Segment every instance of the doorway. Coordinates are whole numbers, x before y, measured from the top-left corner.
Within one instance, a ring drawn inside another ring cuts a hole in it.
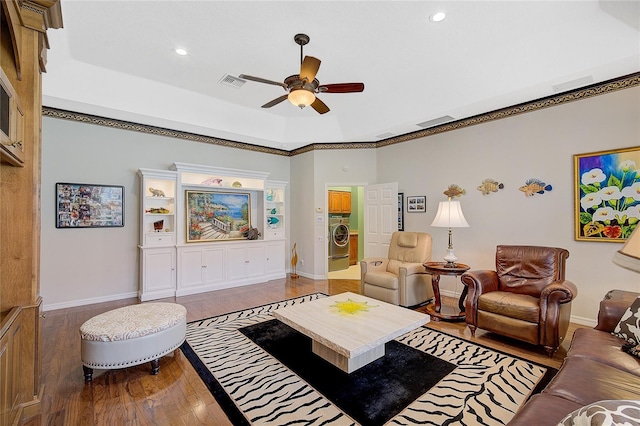
[[[363,206],[364,196],[364,185],[332,185],[327,187],[327,221],[328,225],[327,234],[327,279],[347,279],[360,280],[360,269],[359,262],[363,257],[364,250],[362,236],[364,232]]]

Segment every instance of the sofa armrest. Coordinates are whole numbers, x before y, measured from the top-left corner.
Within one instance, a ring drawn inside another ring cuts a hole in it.
[[[611,290],[605,295],[604,299],[600,302],[600,306],[598,314],[598,322],[595,329],[607,332],[612,332],[627,309],[637,297],[640,297],[640,293],[621,290]]]
[[[427,274],[427,273],[423,264],[421,263],[402,263],[399,268],[402,272],[403,268],[406,272],[406,276],[417,274]]]
[[[541,303],[543,304],[554,303],[561,304],[570,302],[577,297],[578,290],[573,282],[566,280],[554,282],[545,287],[540,294]]]
[[[387,266],[389,261],[387,258],[377,257],[373,257],[369,258],[361,259],[360,264],[361,268],[361,272],[362,278],[368,272],[383,272],[387,270]]]
[[[481,295],[485,293],[498,290],[499,286],[499,282],[497,272],[492,270],[477,270],[464,273],[461,277],[461,282],[467,287],[467,295],[465,301],[465,306],[466,322],[472,329],[472,334],[477,324],[477,312],[478,300]]]

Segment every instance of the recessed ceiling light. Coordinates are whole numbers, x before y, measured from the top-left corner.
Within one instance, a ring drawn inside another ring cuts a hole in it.
[[[433,22],[439,22],[445,19],[446,15],[446,13],[444,12],[437,12],[430,17],[430,20]]]
[[[183,56],[187,55],[187,51],[186,50],[181,48],[177,48],[176,50],[175,48],[175,53],[179,55]]]

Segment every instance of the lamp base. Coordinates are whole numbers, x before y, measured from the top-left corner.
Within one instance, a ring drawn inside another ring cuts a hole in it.
[[[453,248],[449,248],[448,250],[447,248],[447,253],[443,258],[446,262],[447,263],[443,266],[446,268],[457,268],[457,263],[455,262],[459,259],[455,256]]]

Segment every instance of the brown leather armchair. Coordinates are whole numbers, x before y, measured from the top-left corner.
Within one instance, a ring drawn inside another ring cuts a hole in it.
[[[496,250],[496,271],[488,270],[469,271],[461,277],[462,283],[468,287],[468,292],[465,304],[466,312],[466,321],[474,337],[476,327],[533,344],[542,345],[549,356],[553,356],[561,344],[566,334],[570,320],[571,302],[577,295],[577,288],[572,282],[565,280],[565,261],[570,256],[567,250],[559,248],[532,246],[515,246],[499,245]]]

